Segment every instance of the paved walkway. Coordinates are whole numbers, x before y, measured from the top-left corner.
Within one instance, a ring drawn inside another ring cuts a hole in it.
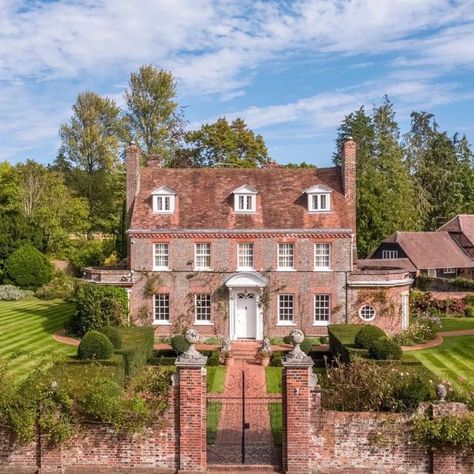
[[[466,336],[473,335],[474,337],[474,329],[470,329],[466,330],[448,331],[439,332],[434,339],[431,340],[424,343],[417,344],[412,346],[403,346],[401,347],[403,351],[407,352],[419,350],[432,348],[441,345],[444,341],[444,337],[462,336]]]
[[[214,445],[208,447],[208,464],[237,464],[241,463],[242,443],[242,430],[243,416],[242,409],[245,408],[245,421],[249,424],[249,428],[245,430],[245,458],[246,464],[270,465],[279,465],[281,455],[278,448],[274,445],[270,425],[270,419],[268,405],[271,401],[278,401],[282,398],[278,395],[270,395],[266,394],[265,370],[261,365],[242,360],[238,360],[227,370],[225,390],[222,394],[208,394],[208,400],[220,401],[222,405],[216,439]],[[245,371],[245,404],[242,403],[242,371]]]

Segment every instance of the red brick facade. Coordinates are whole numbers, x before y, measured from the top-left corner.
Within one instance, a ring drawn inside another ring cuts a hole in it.
[[[373,304],[377,313],[372,323],[382,327],[392,334],[402,331],[401,295],[408,290],[410,281],[407,274],[394,276],[387,272],[367,272],[368,287],[350,285],[350,281],[359,278],[354,273],[356,171],[356,144],[351,139],[344,144],[342,167],[319,169],[285,169],[277,166],[259,169],[165,169],[155,165],[140,168],[136,146],[127,149],[127,207],[131,213],[129,266],[132,273],[131,310],[133,320],[138,324],[155,324],[157,335],[169,336],[186,328],[197,326],[202,336],[247,337],[261,339],[265,336],[286,336],[293,327],[299,327],[309,335],[327,334],[326,323],[362,322],[358,311],[363,304]],[[255,330],[239,335],[238,303],[239,285],[232,286],[227,283],[232,276],[239,275],[237,249],[240,242],[253,244],[253,272],[256,282],[241,290],[254,294],[256,302],[254,320]],[[257,191],[255,212],[235,213],[233,191],[245,185]],[[173,193],[173,212],[153,212],[152,193],[164,187]],[[308,195],[315,186],[330,199],[330,210],[321,212],[311,212]],[[202,294],[209,295],[211,308],[210,321],[197,321],[195,314],[195,297]],[[294,263],[292,270],[284,271],[278,268],[278,248],[283,243],[292,244]],[[210,244],[210,270],[205,272],[196,268],[195,246],[200,243]],[[330,244],[330,268],[322,270],[315,268],[316,244]],[[167,245],[168,267],[166,271],[154,271],[154,243]],[[154,308],[155,294],[161,294],[167,309],[166,321],[158,321]],[[291,315],[285,320],[278,306],[285,294],[290,299]],[[315,295],[324,295],[325,312],[315,308]],[[391,302],[382,304],[374,296],[381,296],[383,291]],[[395,285],[386,284],[392,279]]]

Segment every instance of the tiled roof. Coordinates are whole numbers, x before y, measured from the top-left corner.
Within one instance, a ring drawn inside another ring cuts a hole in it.
[[[469,242],[474,245],[474,215],[468,214],[462,214],[456,216],[438,229],[438,231],[458,232],[462,232]]]
[[[319,228],[350,229],[354,210],[346,201],[342,189],[340,167],[317,169],[291,169],[275,167],[260,169],[188,169],[169,169],[150,166],[142,169],[140,191],[135,201],[131,225],[131,230],[178,229],[314,229]],[[316,214],[307,212],[307,195],[303,192],[308,188],[318,183],[331,188],[331,212]],[[152,213],[151,205],[151,192],[161,186],[168,186],[177,193],[175,214],[170,215]],[[239,214],[234,211],[233,200],[233,191],[243,185],[249,185],[257,190],[257,211],[252,214]]]
[[[419,270],[426,269],[449,268],[465,268],[473,266],[473,262],[458,246],[449,235],[448,232],[439,232],[396,232],[382,242],[389,243],[398,243],[402,248],[408,257]]]

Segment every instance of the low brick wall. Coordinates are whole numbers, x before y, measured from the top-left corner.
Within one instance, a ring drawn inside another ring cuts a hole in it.
[[[0,429],[0,473],[25,473],[39,472],[43,473],[52,472],[63,472],[67,473],[78,472],[130,472],[130,468],[137,473],[144,472],[176,472],[178,464],[178,451],[177,447],[178,433],[178,423],[175,412],[175,393],[172,398],[169,408],[158,425],[147,428],[144,432],[136,435],[129,435],[117,434],[109,425],[86,423],[81,428],[74,436],[57,448],[52,449],[48,448],[44,439],[40,442],[36,441],[24,446],[14,446],[7,428]]]

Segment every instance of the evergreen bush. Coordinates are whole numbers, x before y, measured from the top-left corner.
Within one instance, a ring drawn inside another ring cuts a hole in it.
[[[90,283],[79,286],[75,299],[77,310],[73,317],[72,324],[72,331],[81,336],[90,330],[97,330],[108,325],[119,326],[126,324],[128,315],[128,297],[125,288],[110,286],[102,286]]]
[[[386,338],[376,340],[372,342],[368,349],[368,353],[370,358],[378,360],[400,360],[402,355],[402,351],[399,345],[394,341],[386,337]]]
[[[9,278],[20,287],[38,287],[49,282],[53,275],[53,267],[47,257],[35,248],[29,245],[26,245],[16,250],[6,261],[5,266],[6,272]]]
[[[105,335],[112,343],[115,349],[121,349],[122,347],[122,337],[117,328],[113,326],[109,325],[100,329],[99,332]]]
[[[176,354],[179,355],[183,353],[189,348],[189,344],[185,337],[186,336],[179,334],[181,335],[176,335],[171,338],[171,345]]]
[[[366,325],[358,331],[355,337],[354,343],[356,348],[367,349],[371,346],[373,342],[381,339],[386,338],[386,334],[383,330],[376,326],[370,325]]]
[[[96,359],[104,360],[111,358],[114,350],[112,342],[103,334],[97,331],[91,330],[86,333],[79,344],[77,354],[79,359],[83,360]]]

